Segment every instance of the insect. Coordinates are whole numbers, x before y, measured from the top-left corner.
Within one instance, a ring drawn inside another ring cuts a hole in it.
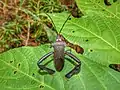
[[[70,78],[74,75],[79,73],[80,71],[81,66],[81,62],[75,55],[70,52],[66,50],[65,49],[66,45],[69,44],[68,46],[69,46],[76,50],[76,52],[81,53],[81,55],[84,51],[83,48],[78,45],[75,45],[71,43],[68,42],[70,41],[68,41],[60,34],[64,26],[68,20],[71,15],[70,14],[62,26],[59,32],[59,34],[56,30],[57,35],[56,40],[56,42],[52,44],[52,46],[54,49],[54,51],[52,51],[46,54],[42,57],[41,57],[37,63],[37,64],[41,71],[42,70],[43,70],[50,74],[54,74],[55,72],[55,70],[53,70],[49,68],[48,68],[44,65],[41,64],[42,62],[46,60],[49,56],[53,55],[53,60],[56,71],[60,72],[63,68],[64,66],[65,55],[69,56],[72,60],[76,62],[75,67],[65,75],[66,78]],[[51,18],[52,23],[54,24],[54,28],[55,26],[55,25],[53,21],[52,20]],[[48,16],[50,17],[49,14]]]

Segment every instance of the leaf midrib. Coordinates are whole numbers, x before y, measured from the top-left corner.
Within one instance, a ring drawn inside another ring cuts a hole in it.
[[[105,42],[107,44],[120,53],[120,50],[114,46],[104,39],[93,32],[92,32],[86,28],[78,25],[75,23],[70,22],[73,24],[81,28],[82,28],[93,35]]]

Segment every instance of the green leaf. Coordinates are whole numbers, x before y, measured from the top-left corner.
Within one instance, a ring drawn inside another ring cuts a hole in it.
[[[76,0],[78,4],[78,6],[83,9],[81,10],[84,12],[84,16],[81,18],[71,18],[66,24],[61,33],[67,39],[74,44],[78,44],[82,46],[83,47],[85,51],[83,55],[77,54],[73,49],[72,53],[78,57],[81,61],[82,63],[81,68],[81,72],[68,80],[68,79],[64,78],[65,74],[66,74],[74,67],[72,63],[71,63],[65,59],[65,65],[64,69],[60,72],[57,72],[53,75],[38,73],[39,68],[37,66],[37,61],[44,55],[49,52],[54,50],[48,45],[42,45],[39,47],[24,47],[11,50],[0,55],[0,84],[1,90],[16,90],[20,89],[24,90],[28,89],[29,90],[42,90],[40,89],[47,90],[118,90],[120,87],[120,73],[113,70],[108,67],[109,64],[114,63],[120,63],[120,31],[119,33],[120,27],[120,4],[116,2],[111,5],[113,6],[108,7],[103,4],[102,2],[98,3],[94,3],[100,1],[98,0],[86,0],[82,1],[80,0]],[[62,25],[66,19],[68,15],[67,13],[59,13],[61,14],[56,13],[58,14],[53,14],[51,15],[54,22],[56,26],[58,31],[59,31]],[[48,65],[49,68],[55,69],[52,61]],[[46,60],[48,61],[52,59],[53,59],[52,55],[51,57]],[[95,4],[96,8],[94,6]]]
[[[120,79],[119,77],[120,73],[117,72],[107,67],[92,61],[88,58],[83,55],[83,56],[76,54],[78,58],[82,61],[81,71],[79,74],[75,75],[71,78],[68,80],[63,76],[73,68],[73,64],[69,62],[66,59],[64,68],[61,72],[57,72],[53,75],[46,74],[44,75],[38,73],[39,68],[37,66],[37,62],[41,56],[42,56],[52,50],[48,45],[42,45],[42,46],[34,48],[30,47],[24,47],[16,49],[10,50],[7,52],[0,55],[0,84],[1,90],[16,90],[20,89],[24,90],[28,89],[29,90],[39,90],[40,88],[46,90],[89,90],[97,90],[95,89],[102,90],[113,90],[119,88],[120,80]],[[54,66],[52,61],[48,66],[50,68],[54,69]],[[52,56],[47,60],[51,60],[53,58]]]
[[[84,12],[84,16],[83,17],[78,19],[79,18],[72,18],[70,21],[69,19],[62,31],[62,35],[63,35],[71,42],[76,43],[82,46],[85,50],[85,51],[84,55],[91,60],[92,60],[96,62],[107,66],[112,63],[116,63],[114,64],[120,63],[120,34],[119,30],[120,28],[119,23],[120,25],[120,19],[119,12],[120,12],[119,8],[120,4],[116,3],[116,7],[115,7],[114,3],[110,8],[106,7],[105,7],[100,4],[99,3],[95,4],[94,0],[92,1],[81,1],[82,3],[78,5],[82,6],[83,4],[85,8],[90,7],[85,5],[86,3],[92,6],[93,6],[92,3],[100,7],[94,10],[86,10],[86,12]],[[53,19],[54,23],[55,23],[58,31],[58,33],[62,25],[66,19],[64,18],[67,18],[68,14],[65,15],[64,13],[62,14],[53,14],[51,15]],[[116,8],[117,11],[118,10],[117,14],[113,14],[115,13],[111,11],[112,8]],[[106,14],[106,12],[110,12],[108,17]],[[101,8],[103,9],[104,7],[105,11],[102,11]],[[78,0],[78,4],[80,1]],[[115,15],[114,16],[114,17],[111,16]],[[96,0],[98,1],[100,0]]]

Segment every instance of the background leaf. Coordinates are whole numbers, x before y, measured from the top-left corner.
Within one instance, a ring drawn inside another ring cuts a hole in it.
[[[96,61],[94,62],[100,63],[104,65],[108,65],[111,63],[120,63],[120,56],[119,58],[120,50],[120,34],[119,30],[120,28],[119,23],[120,25],[119,8],[120,4],[119,3],[115,3],[116,5],[116,7],[115,7],[114,3],[109,9],[109,7],[105,7],[98,3],[96,4],[94,0],[92,1],[88,1],[86,0],[81,3],[78,1],[79,4],[82,8],[82,5],[84,5],[83,10],[85,7],[84,13],[86,14],[81,18],[77,19],[73,18],[67,22],[63,30],[62,29],[62,34],[69,40],[74,43],[76,43],[82,46],[85,50],[84,56],[85,55],[90,58],[90,59]],[[65,16],[65,14],[61,14],[53,15],[52,13],[53,18],[57,28],[57,30],[60,30],[60,28],[64,22],[68,15]],[[114,8],[116,8],[117,11],[116,10],[117,14],[113,14],[115,13],[110,10]],[[100,6],[98,8],[94,10],[93,5],[94,3],[96,6]],[[89,8],[90,7],[85,4],[89,4],[93,9]],[[63,19],[63,22],[61,23],[60,19]],[[105,13],[108,12],[109,12],[109,16]],[[106,11],[102,11],[103,7],[105,10]],[[95,1],[98,2],[99,0]],[[88,8],[87,10],[85,9]],[[63,18],[61,17],[65,17]]]
[[[119,9],[120,4],[118,3],[113,3],[112,6],[108,7],[104,6],[103,2],[98,3],[94,3],[100,0],[90,0],[92,1],[86,0],[82,1],[76,0],[80,8],[82,8],[85,15],[81,18],[77,19],[78,18],[72,18],[68,21],[63,29],[62,33],[64,37],[73,43],[81,45],[85,50],[85,52],[82,56],[78,54],[73,51],[71,52],[74,54],[81,60],[82,64],[80,73],[74,76],[68,80],[64,78],[64,75],[72,69],[73,67],[72,63],[69,63],[66,59],[65,62],[65,66],[64,68],[61,72],[57,72],[53,75],[43,74],[45,75],[37,73],[39,69],[37,66],[37,62],[41,56],[42,57],[45,54],[54,50],[48,45],[42,45],[39,47],[24,47],[11,50],[0,55],[0,84],[1,90],[16,90],[20,89],[24,90],[28,89],[29,90],[38,90],[42,89],[47,90],[96,90],[118,90],[120,87],[120,73],[113,70],[107,66],[111,63],[120,63],[120,31],[119,33],[120,25],[119,27],[120,21],[120,13],[120,7]],[[59,32],[60,28],[64,22],[68,15],[67,13],[59,13],[61,14],[56,13],[58,14],[53,14],[51,15],[54,22]],[[49,67],[54,69],[54,66],[52,62],[48,64],[48,68]],[[47,59],[47,61],[53,59],[52,55],[51,57]],[[96,7],[93,6],[95,5]]]

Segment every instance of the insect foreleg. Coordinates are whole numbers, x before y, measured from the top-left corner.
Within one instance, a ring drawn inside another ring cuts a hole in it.
[[[81,62],[76,56],[69,52],[65,51],[65,54],[72,58],[76,63],[77,61],[77,63],[73,69],[64,76],[67,78],[71,78],[74,74],[78,74],[80,72]]]
[[[41,58],[39,60],[37,63],[38,67],[42,70],[44,70],[48,72],[50,74],[56,73],[55,72],[55,71],[46,67],[44,66],[46,65],[41,65],[41,63],[54,53],[52,52],[50,52],[46,54]]]

